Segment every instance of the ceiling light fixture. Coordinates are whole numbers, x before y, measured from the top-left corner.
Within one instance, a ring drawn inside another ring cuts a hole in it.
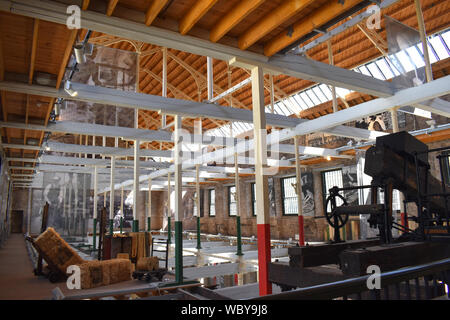
[[[78,92],[72,89],[72,83],[70,81],[66,81],[65,84],[64,88],[65,90],[70,96],[75,97],[78,95]]]
[[[84,47],[82,44],[78,44],[74,46],[74,52],[76,60],[78,64],[84,64],[86,61],[84,49]]]

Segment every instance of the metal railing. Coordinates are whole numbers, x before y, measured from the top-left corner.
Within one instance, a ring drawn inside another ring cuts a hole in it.
[[[450,258],[425,264],[401,269],[380,274],[380,289],[368,289],[368,279],[374,275],[369,275],[315,286],[297,289],[291,291],[268,295],[251,299],[249,300],[330,300],[330,299],[343,300],[427,300],[445,296],[450,297],[448,286],[450,282]]]

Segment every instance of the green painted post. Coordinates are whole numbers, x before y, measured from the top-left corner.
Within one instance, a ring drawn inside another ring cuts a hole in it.
[[[151,218],[149,217],[147,219],[148,229],[149,233],[151,230]]]
[[[239,256],[243,255],[242,249],[241,232],[241,227],[240,216],[236,216],[237,230],[237,253],[235,253]]]
[[[95,251],[96,247],[96,239],[97,225],[96,227],[97,223],[97,219],[95,217],[93,220],[93,248]]]
[[[133,223],[132,232],[139,232],[139,220],[133,220]]]
[[[183,283],[183,272],[182,241],[182,222],[180,221],[175,221],[175,279],[177,284],[179,284]]]
[[[171,241],[171,218],[169,215],[168,220],[168,242],[170,245]]]
[[[201,230],[200,218],[201,217],[197,216],[197,245],[196,249],[201,249],[201,232],[200,228]]]

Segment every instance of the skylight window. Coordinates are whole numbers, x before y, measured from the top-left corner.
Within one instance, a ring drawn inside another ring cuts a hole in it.
[[[383,57],[355,68],[354,71],[372,77],[383,80],[391,79],[405,73],[424,66],[424,60],[421,42],[416,45],[399,52],[394,55],[389,55],[388,58]],[[320,84],[304,90],[284,99],[283,101],[277,101],[274,105],[274,113],[280,115],[291,116],[290,115],[326,102],[332,100],[332,93],[329,86],[325,84]],[[450,30],[428,37],[428,46],[430,54],[430,62],[435,63],[436,61],[446,59],[450,57],[450,52],[449,48],[450,40]],[[242,122],[233,122],[233,135],[235,136],[253,129],[253,125]],[[216,128],[208,131],[208,134],[222,136],[229,136],[229,125],[227,130],[219,130]],[[344,97],[353,91],[342,88],[336,88],[337,97]],[[265,109],[268,114],[272,112],[270,103]]]
[[[381,80],[385,80],[385,78],[383,74],[380,71],[376,64],[376,63],[372,62],[374,63],[370,63],[367,67],[373,76],[374,77]]]

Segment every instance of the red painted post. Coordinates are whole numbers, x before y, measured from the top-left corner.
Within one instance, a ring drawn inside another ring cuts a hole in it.
[[[299,215],[298,217],[299,229],[299,244],[300,246],[304,246],[305,245],[304,232],[304,220],[303,215]]]
[[[271,260],[270,241],[270,224],[257,224],[258,249],[258,255],[259,281],[259,290],[260,296],[267,295],[272,293],[272,285],[269,281],[268,267]]]
[[[401,223],[403,227],[408,228],[408,224],[406,215],[405,213],[401,213]],[[405,231],[404,233],[406,233]]]

